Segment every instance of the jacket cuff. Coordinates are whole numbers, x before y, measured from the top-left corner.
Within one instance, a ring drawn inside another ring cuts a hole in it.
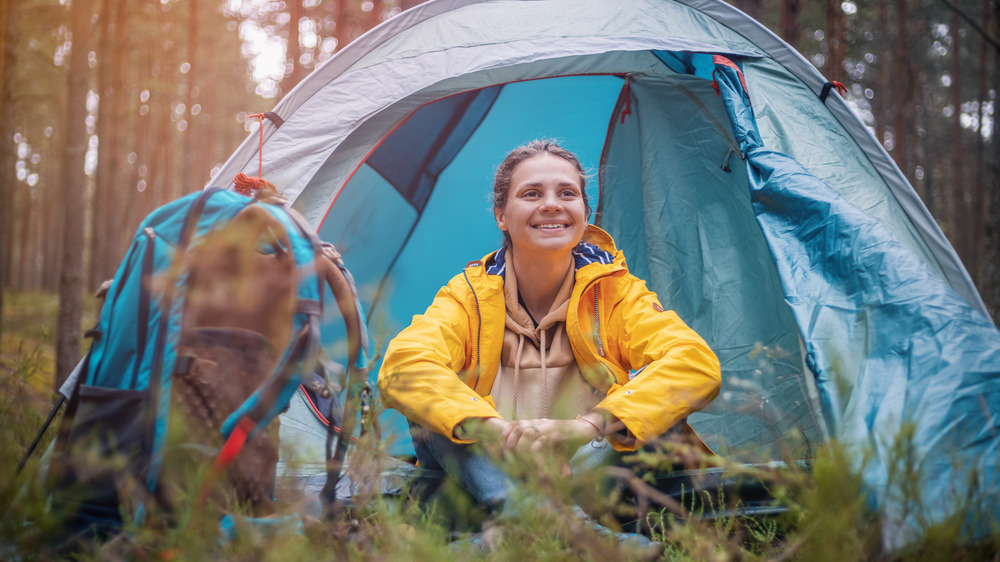
[[[458,438],[455,434],[455,429],[464,421],[471,418],[501,418],[500,414],[496,411],[491,398],[476,395],[461,398],[461,400],[468,400],[469,404],[449,404],[450,408],[436,416],[435,424],[429,428],[458,444],[471,444],[472,440]]]

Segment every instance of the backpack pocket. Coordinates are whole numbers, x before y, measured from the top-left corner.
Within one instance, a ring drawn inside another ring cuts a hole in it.
[[[121,509],[128,509],[130,503],[149,496],[143,478],[150,458],[147,435],[149,408],[149,392],[145,390],[122,389],[80,385],[76,405],[64,443],[73,445],[64,445],[53,460],[54,475],[58,479],[51,503],[52,511],[68,518],[66,524],[69,529],[85,533],[117,530],[122,522]]]
[[[204,327],[185,331],[181,337],[174,377],[173,399],[187,422],[187,437],[194,442],[214,448],[222,446],[222,426],[227,417],[243,404],[270,376],[278,361],[277,352],[267,338],[254,331],[229,327]],[[237,501],[248,504],[255,514],[268,513],[273,506],[276,464],[278,460],[277,420],[248,441],[226,472],[225,480]],[[224,504],[225,490],[219,490],[212,496]]]

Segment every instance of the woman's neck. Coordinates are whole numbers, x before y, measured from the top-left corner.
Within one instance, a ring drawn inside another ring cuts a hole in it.
[[[529,312],[533,317],[539,320],[549,312],[569,269],[573,267],[573,261],[572,254],[542,258],[518,254],[515,250],[512,257],[517,279],[518,292]]]

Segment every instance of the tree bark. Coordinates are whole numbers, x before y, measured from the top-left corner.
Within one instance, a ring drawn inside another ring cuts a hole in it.
[[[365,22],[365,31],[372,29],[380,23],[380,13],[382,9],[383,0],[371,0],[372,4],[372,8],[368,13]]]
[[[985,288],[980,289],[995,321],[1000,312],[1000,185],[1000,135],[998,130],[995,111],[991,139],[992,153],[987,170],[986,186],[990,186],[985,196],[987,204],[983,215],[984,227],[987,239],[983,256],[983,276],[988,282]],[[1000,92],[1000,71],[996,70],[1000,62],[1000,50],[993,50],[992,87],[995,92]],[[994,4],[992,8],[992,37],[1000,37],[1000,8]]]
[[[337,41],[336,51],[342,50],[351,39],[349,31],[348,18],[347,0],[337,0],[337,9],[335,19],[335,37]]]
[[[755,20],[760,21],[761,13],[761,0],[735,0],[736,7]]]
[[[800,16],[803,0],[782,0],[781,8],[780,23],[781,35],[784,40],[795,49],[798,49],[801,32],[800,23]]]
[[[16,57],[17,31],[14,0],[0,0],[0,80],[2,84],[0,91],[0,319],[3,319],[4,297],[4,289],[8,287],[12,269],[14,223],[12,210],[14,202],[15,162],[13,140],[14,83],[16,76]]]
[[[90,0],[74,0],[71,9],[72,42],[67,93],[67,110],[64,122],[66,128],[61,204],[63,212],[63,246],[59,290],[59,307],[56,349],[56,373],[55,388],[59,387],[79,359],[83,279],[83,236],[86,177],[84,171],[84,162],[88,143],[85,122],[89,76],[88,57],[92,10]]]
[[[113,208],[110,203],[111,195],[114,189],[114,184],[111,178],[114,172],[113,161],[119,148],[116,142],[118,127],[110,116],[116,103],[117,93],[112,83],[114,49],[116,36],[120,31],[115,25],[115,7],[117,3],[110,0],[102,0],[100,11],[100,40],[97,47],[98,67],[97,89],[99,96],[99,101],[96,130],[99,141],[97,166],[95,171],[94,194],[91,204],[90,239],[90,260],[88,269],[87,284],[88,291],[93,291],[101,282],[109,277],[106,254],[107,240],[106,231]]]
[[[959,30],[960,26],[958,13],[952,9],[949,27],[951,39],[951,68],[950,99],[953,110],[951,124],[951,161],[949,179],[941,184],[948,192],[950,215],[950,228],[952,243],[962,261],[968,260],[968,246],[967,241],[969,220],[965,204],[966,183],[964,176],[964,160],[963,129],[961,125],[962,85],[961,44]]]
[[[896,32],[896,46],[893,56],[892,80],[896,85],[896,91],[904,94],[896,98],[893,104],[893,147],[892,154],[898,167],[909,177],[911,172],[907,155],[907,110],[913,98],[906,99],[913,94],[912,81],[908,66],[907,43],[907,0],[895,0],[897,21]],[[926,192],[920,194],[927,205],[931,205]]]
[[[55,130],[52,141],[53,153],[62,155],[45,173],[44,182],[39,182],[42,187],[40,200],[32,202],[38,216],[42,218],[42,224],[46,225],[46,229],[39,229],[36,234],[37,246],[42,257],[42,264],[39,272],[40,282],[37,286],[46,291],[59,291],[63,257],[63,243],[65,235],[66,224],[63,218],[66,202],[60,200],[65,189],[66,170],[70,168],[69,162],[65,160],[65,153],[68,131],[66,126],[61,126]],[[63,116],[61,120],[66,120],[69,105],[66,99],[60,99],[58,106],[58,113]],[[59,200],[59,205],[42,205],[41,201]],[[30,256],[35,252],[28,252]]]
[[[991,68],[988,64],[989,57],[988,42],[980,37],[977,61],[977,87],[976,98],[978,106],[978,125],[975,130],[973,165],[974,175],[970,200],[971,242],[967,264],[970,274],[978,287],[982,287],[985,281],[980,263],[984,250],[985,235],[984,228],[988,206],[986,183],[985,140],[983,132],[986,115],[987,85],[987,76]],[[989,0],[981,0],[981,21],[985,28],[989,29],[988,22],[990,21]]]
[[[827,24],[826,37],[829,54],[826,76],[828,80],[843,81],[842,75],[844,71],[845,33],[845,19],[840,0],[827,0]]]
[[[902,133],[904,138],[914,137],[914,142],[906,141],[907,150],[903,155],[908,167],[903,170],[908,178],[913,178],[916,165],[922,165],[924,169],[923,192],[918,191],[932,216],[937,220],[945,220],[947,215],[938,214],[943,212],[938,188],[941,174],[937,158],[927,157],[942,149],[935,142],[939,137],[932,132],[935,123],[928,117],[934,105],[932,88],[927,86],[927,75],[920,70],[912,78],[914,93],[920,96],[919,101],[913,98],[905,97],[899,101],[904,123],[911,124],[910,129],[904,129]],[[913,111],[913,105],[919,105],[919,111]],[[921,130],[925,131],[924,135],[916,134]]]
[[[187,129],[183,132],[182,149],[182,159],[188,163],[183,170],[183,189],[185,193],[189,192],[198,188],[198,175],[203,157],[199,150],[195,150],[200,127],[196,125],[199,120],[194,107],[197,102],[198,86],[197,77],[202,65],[199,60],[198,37],[200,17],[198,0],[188,0],[188,11],[186,61],[189,66],[186,76],[186,86],[184,98],[185,110],[187,117]]]
[[[299,83],[306,73],[301,61],[302,53],[303,55],[300,39],[300,32],[299,25],[301,20],[304,16],[304,11],[302,5],[302,0],[288,0],[288,6],[290,19],[288,25],[287,58],[290,69],[288,76],[289,86],[286,91],[289,90]]]
[[[890,82],[891,38],[886,35],[889,31],[888,21],[889,17],[887,2],[879,2],[877,16],[878,28],[883,32],[878,36],[877,47],[877,62],[875,66],[876,78],[876,89],[872,105],[875,123],[875,132],[878,142],[884,145],[886,138],[886,128],[889,118],[889,101],[892,97]]]

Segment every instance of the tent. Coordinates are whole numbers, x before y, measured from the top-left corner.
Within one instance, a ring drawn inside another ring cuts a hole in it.
[[[919,522],[890,493],[893,438],[911,426],[913,453],[922,465],[923,498],[938,520],[972,487],[989,505],[1000,506],[1000,336],[961,262],[903,175],[841,95],[809,62],[758,23],[719,0],[434,0],[392,18],[342,49],[288,93],[263,121],[263,175],[284,191],[324,239],[338,245],[360,288],[373,340],[383,346],[465,264],[500,246],[487,198],[494,168],[511,148],[537,137],[554,138],[579,155],[594,177],[588,186],[597,224],[614,236],[630,265],[720,356],[724,377],[721,397],[689,421],[710,446],[723,453],[770,459],[799,435],[801,456],[831,437],[876,453],[863,470],[873,503],[882,508],[895,538]],[[213,185],[226,185],[237,172],[257,174],[259,141],[254,132],[215,175]],[[381,424],[396,454],[409,449],[405,422],[389,410]],[[332,347],[340,336],[331,328],[325,337]],[[959,467],[979,469],[971,481]]]

